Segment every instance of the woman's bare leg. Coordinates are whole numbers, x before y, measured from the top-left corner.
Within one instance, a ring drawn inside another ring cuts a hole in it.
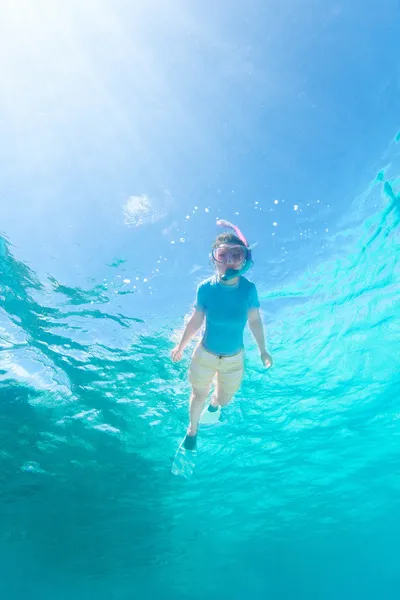
[[[234,394],[229,393],[220,391],[217,387],[217,390],[215,394],[214,394],[212,398],[211,403],[213,407],[219,407],[217,406],[223,407],[227,406],[233,398]]]

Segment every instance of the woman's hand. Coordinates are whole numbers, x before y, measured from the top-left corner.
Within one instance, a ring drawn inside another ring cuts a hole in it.
[[[272,366],[273,362],[272,358],[268,352],[267,351],[263,351],[260,356],[261,356],[261,360],[266,368],[270,368]]]
[[[177,362],[181,360],[182,359],[183,349],[179,346],[181,345],[177,345],[171,352],[171,358],[173,362]]]

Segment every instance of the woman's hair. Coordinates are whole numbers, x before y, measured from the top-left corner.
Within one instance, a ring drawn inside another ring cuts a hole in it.
[[[246,247],[244,243],[239,237],[234,234],[229,232],[225,232],[217,236],[212,246],[212,248],[216,248],[222,244],[235,244],[239,245],[244,246]]]

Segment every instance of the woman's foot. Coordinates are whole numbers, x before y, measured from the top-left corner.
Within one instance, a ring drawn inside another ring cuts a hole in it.
[[[220,407],[217,398],[216,394],[214,393],[211,398],[211,400],[208,409],[210,412],[214,412],[218,410]]]
[[[196,449],[197,441],[197,434],[192,435],[188,432],[185,437],[184,441],[183,442],[183,446],[186,450],[190,450],[192,451]]]
[[[203,410],[202,415],[201,413],[200,423],[205,424],[211,425],[215,424],[219,421],[221,413],[221,406],[215,406],[211,403],[207,408]]]

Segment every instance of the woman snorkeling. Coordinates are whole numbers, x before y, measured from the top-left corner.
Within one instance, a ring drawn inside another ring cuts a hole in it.
[[[181,360],[184,349],[205,322],[205,329],[201,340],[194,350],[189,371],[189,378],[192,388],[190,399],[190,423],[182,446],[187,450],[196,450],[198,422],[209,422],[211,417],[215,421],[219,418],[220,410],[230,402],[240,386],[243,378],[244,363],[243,333],[247,321],[259,348],[261,359],[267,369],[272,365],[272,359],[266,349],[264,331],[259,309],[259,302],[256,286],[242,275],[253,265],[251,250],[240,229],[228,221],[218,220],[217,225],[233,230],[217,236],[212,247],[212,259],[217,273],[198,285],[195,309],[184,330],[181,341],[171,352],[171,357],[174,362]],[[202,413],[205,402],[216,374],[216,387],[209,406]]]

